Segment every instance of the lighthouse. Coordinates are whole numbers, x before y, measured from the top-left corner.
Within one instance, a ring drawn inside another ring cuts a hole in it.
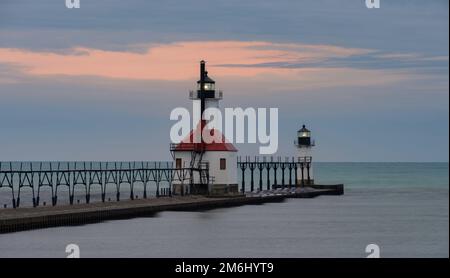
[[[209,77],[206,68],[206,61],[200,61],[200,78],[197,82],[197,89],[194,91],[190,91],[189,98],[193,101],[200,101],[201,117],[199,121],[194,127],[187,137],[183,139],[180,143],[171,145],[171,150],[174,160],[176,168],[180,169],[187,168],[208,170],[206,171],[192,171],[191,179],[187,183],[179,181],[174,183],[174,193],[187,191],[192,194],[219,195],[233,194],[238,193],[236,158],[237,149],[225,137],[219,130],[207,128],[207,123],[203,118],[203,112],[208,108],[219,108],[219,102],[223,96],[223,92],[215,89],[215,81]],[[209,134],[215,138],[222,138],[219,142],[214,141],[207,144],[201,134]]]
[[[307,129],[305,125],[302,125],[302,128],[297,131],[297,138],[295,144],[297,148],[298,154],[297,153],[299,162],[304,162],[302,167],[297,168],[297,176],[299,180],[298,183],[300,185],[310,185],[314,184],[313,172],[312,161],[312,149],[315,145],[314,141],[311,137],[311,130]]]

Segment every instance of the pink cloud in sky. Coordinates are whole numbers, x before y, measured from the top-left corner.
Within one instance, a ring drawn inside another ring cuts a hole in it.
[[[343,58],[371,53],[371,49],[347,48],[330,45],[318,45],[283,43],[275,43],[259,41],[248,42],[236,41],[197,41],[150,45],[145,52],[115,51],[76,47],[67,52],[44,52],[6,48],[0,48],[0,64],[6,64],[26,75],[36,77],[62,76],[69,77],[89,76],[121,80],[152,80],[173,81],[194,80],[198,79],[198,64],[201,59],[206,59],[212,77],[219,80],[238,80],[244,78],[254,86],[274,88],[278,90],[306,90],[339,86],[375,86],[380,84],[380,79],[385,84],[415,78],[411,73],[406,72],[378,69],[360,69],[348,67],[320,67],[321,63],[331,58]],[[309,66],[294,68],[281,67],[277,64],[304,63]],[[11,76],[3,82],[15,82]],[[254,66],[260,64],[265,66]]]
[[[214,68],[214,76],[233,76],[248,77],[263,74],[293,74],[309,69],[285,69],[277,67],[239,67],[213,66],[222,64],[245,65],[250,65],[266,63],[288,63],[293,61],[312,62],[319,62],[323,59],[334,57],[346,57],[367,52],[369,50],[322,45],[286,44],[263,42],[220,41],[201,41],[197,42],[182,42],[167,44],[151,45],[145,53],[111,51],[87,48],[75,48],[69,53],[37,52],[25,50],[5,48],[0,48],[0,62],[13,64],[21,67],[26,74],[37,75],[97,76],[110,78],[154,80],[183,80],[195,78],[198,74],[198,62],[203,59],[208,60],[210,68]]]

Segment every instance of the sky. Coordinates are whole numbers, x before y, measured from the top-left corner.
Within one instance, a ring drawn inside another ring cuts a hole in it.
[[[244,1],[182,0],[81,0],[81,9],[67,9],[64,0],[0,0],[0,161],[86,160],[91,161],[145,161],[170,160],[170,112],[177,107],[191,108],[188,91],[195,88],[200,60],[206,60],[209,74],[224,93],[221,107],[279,108],[279,148],[276,156],[296,156],[294,142],[297,130],[306,123],[316,142],[313,155],[315,161],[374,161],[378,162],[449,161],[449,2],[445,0],[422,1],[416,0],[381,0],[381,9],[367,9],[364,0],[286,0],[274,1],[252,0]],[[238,143],[239,155],[256,155],[259,145]]]

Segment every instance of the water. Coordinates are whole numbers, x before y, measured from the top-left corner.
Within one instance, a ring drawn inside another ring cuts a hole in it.
[[[313,199],[292,199],[282,203],[246,206],[198,212],[163,212],[154,217],[112,221],[82,226],[53,228],[0,235],[0,257],[66,257],[65,246],[71,242],[80,245],[81,257],[314,257],[366,257],[365,248],[370,242],[379,245],[382,257],[449,257],[449,172],[448,163],[316,163],[315,168],[315,179],[321,183],[345,183],[345,196],[323,196]]]

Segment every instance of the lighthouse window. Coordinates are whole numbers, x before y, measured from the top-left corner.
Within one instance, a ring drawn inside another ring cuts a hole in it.
[[[205,83],[204,86],[204,90],[214,90],[214,84],[210,83]]]
[[[176,167],[177,169],[181,169],[182,167],[182,159],[180,158],[176,158]]]
[[[226,160],[225,158],[221,158],[220,161],[220,170],[226,170]]]

